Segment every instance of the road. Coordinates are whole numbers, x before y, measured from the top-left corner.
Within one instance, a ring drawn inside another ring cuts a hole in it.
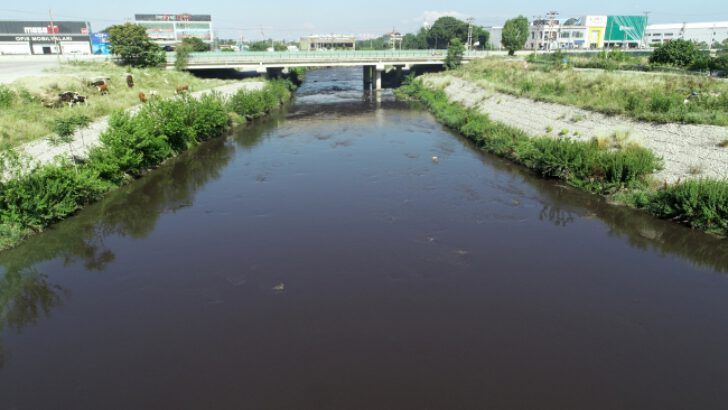
[[[10,83],[22,77],[39,76],[47,75],[44,70],[58,67],[60,63],[75,60],[82,60],[86,61],[93,60],[99,60],[103,61],[107,57],[97,56],[60,56],[22,56],[0,56],[0,84],[5,84]]]

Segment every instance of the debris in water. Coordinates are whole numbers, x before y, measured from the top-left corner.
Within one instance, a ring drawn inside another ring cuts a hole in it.
[[[439,157],[437,156],[433,156],[432,158],[432,162],[434,163],[438,163],[439,161]]]
[[[276,285],[271,289],[276,292],[281,292],[285,291],[285,285],[284,283],[280,283]]]

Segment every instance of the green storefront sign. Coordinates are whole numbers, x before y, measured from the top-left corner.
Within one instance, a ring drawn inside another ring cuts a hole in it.
[[[647,18],[644,16],[608,16],[604,42],[642,42],[644,36],[647,23]]]

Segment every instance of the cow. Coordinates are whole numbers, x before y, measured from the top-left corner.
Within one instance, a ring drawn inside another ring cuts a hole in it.
[[[183,85],[177,85],[176,88],[176,94],[186,93],[189,92],[189,85],[185,84]]]
[[[133,88],[134,86],[134,79],[132,75],[133,74],[127,74],[126,77],[126,82],[129,88]]]
[[[138,95],[138,97],[141,103],[147,103],[148,100],[147,97],[144,92],[139,92]]]
[[[59,105],[66,104],[70,106],[77,104],[86,104],[87,97],[74,92],[67,91],[58,95],[57,100]]]
[[[108,85],[105,83],[98,86],[97,85],[97,89],[101,95],[105,95],[109,93]]]

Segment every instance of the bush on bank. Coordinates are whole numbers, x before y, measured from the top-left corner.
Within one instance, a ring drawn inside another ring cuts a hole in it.
[[[268,83],[264,89],[257,91],[240,91],[227,100],[218,94],[208,94],[198,99],[186,96],[165,100],[152,101],[135,114],[120,111],[112,115],[108,128],[100,137],[101,145],[91,150],[87,159],[79,164],[67,162],[39,167],[23,173],[21,161],[8,152],[0,159],[0,174],[6,176],[6,180],[0,183],[0,250],[16,245],[23,238],[73,214],[83,207],[100,199],[105,193],[129,180],[140,177],[148,170],[158,166],[167,159],[203,141],[224,135],[231,123],[229,113],[255,116],[270,111],[290,98],[291,85],[287,81],[279,80]],[[249,107],[258,107],[262,111],[255,112]]]
[[[543,176],[562,179],[570,185],[601,193],[608,193],[624,187],[644,186],[644,177],[660,167],[660,162],[650,151],[633,145],[620,150],[611,150],[602,147],[596,142],[578,142],[564,139],[542,138],[531,138],[523,132],[490,120],[486,115],[477,112],[449,102],[444,91],[427,89],[420,81],[414,80],[403,86],[397,91],[400,96],[416,97],[428,107],[441,122],[472,140],[480,147],[495,154],[515,161],[522,164]]]
[[[582,142],[545,137],[531,138],[524,132],[491,120],[485,115],[465,108],[458,104],[449,102],[444,91],[428,89],[417,79],[408,82],[396,91],[399,97],[414,98],[425,104],[433,113],[439,121],[475,142],[481,148],[499,156],[518,162],[544,177],[560,179],[575,187],[602,194],[613,195],[618,200],[647,210],[658,217],[670,219],[713,234],[728,236],[728,182],[711,180],[692,180],[655,190],[649,190],[646,179],[650,174],[661,167],[661,161],[649,150],[632,144],[615,151],[601,146],[598,141]]]

